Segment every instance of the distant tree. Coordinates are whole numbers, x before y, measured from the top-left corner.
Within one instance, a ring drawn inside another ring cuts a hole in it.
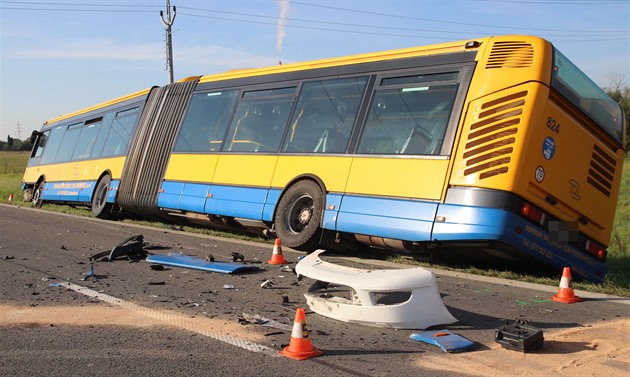
[[[626,134],[628,138],[626,146],[626,151],[630,151],[630,87],[624,85],[626,79],[622,74],[612,73],[609,76],[609,87],[605,88],[604,89],[611,98],[620,104],[625,114],[626,130]]]
[[[17,149],[20,151],[31,151],[33,145],[30,143],[30,139],[28,138],[20,142],[20,146]]]
[[[9,147],[12,147],[14,143],[14,139],[9,135],[7,135],[7,143]]]

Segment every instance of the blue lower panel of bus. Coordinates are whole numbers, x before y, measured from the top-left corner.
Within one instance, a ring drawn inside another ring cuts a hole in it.
[[[179,182],[163,182],[161,188],[158,198],[157,203],[160,208],[180,209],[179,203],[182,195],[185,183]],[[205,204],[205,196],[203,199],[203,203],[199,212],[203,212],[203,208]]]
[[[107,200],[108,203],[115,203],[116,201],[117,196],[117,192],[119,188],[120,182],[119,180],[112,180],[110,185],[110,189],[108,193]],[[87,199],[90,200],[92,199]]]
[[[259,220],[262,218],[263,208],[267,195],[268,189],[260,188],[234,187],[226,186],[211,186],[212,197],[206,201],[205,210],[206,213],[219,214],[226,216],[239,217]]]
[[[270,189],[267,194],[267,199],[263,208],[263,212],[262,221],[273,221],[274,213],[277,203],[282,192],[280,189]]]
[[[337,222],[338,212],[341,206],[343,195],[339,194],[326,194],[326,203],[324,213],[322,226],[324,229],[337,230],[336,226]]]
[[[269,189],[226,186],[178,182],[163,182],[158,198],[158,207],[187,211],[260,220],[265,212],[265,216],[272,216],[275,203],[279,194],[279,189],[269,193]],[[267,200],[267,206],[264,205]]]
[[[90,202],[96,182],[94,181],[81,181],[75,182],[55,182],[45,183],[43,192],[42,193],[42,199],[46,201],[80,202]]]
[[[431,230],[437,207],[437,203],[387,198],[380,198],[345,195],[341,200],[341,205],[337,217],[335,230],[345,232],[369,235],[403,240],[424,241],[430,240]],[[324,227],[329,229],[333,222],[331,217],[334,213],[325,212]]]
[[[571,267],[572,273],[581,278],[591,281],[601,283],[607,271],[606,265],[587,255],[570,245],[551,243],[549,233],[539,227],[533,225],[524,219],[513,213],[500,209],[441,204],[436,215],[445,217],[445,222],[436,222],[433,229],[432,240],[439,241],[491,240],[506,244],[546,264],[557,267],[560,272],[563,267]]]
[[[210,188],[209,185],[201,184],[190,183],[186,183],[182,189],[181,196],[179,200],[179,209],[197,212],[204,212],[204,208],[208,197],[208,193]]]
[[[96,186],[96,181],[76,181],[72,182],[55,182],[45,183],[43,192],[42,193],[42,200],[47,201],[76,202],[83,203],[90,203]],[[116,203],[117,193],[120,181],[118,180],[111,181],[107,197],[107,203]]]

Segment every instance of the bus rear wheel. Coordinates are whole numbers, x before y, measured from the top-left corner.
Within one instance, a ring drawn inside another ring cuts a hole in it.
[[[95,217],[103,219],[109,219],[113,217],[112,212],[113,208],[113,204],[107,202],[108,193],[110,188],[111,183],[111,179],[109,175],[104,175],[98,183],[92,197],[92,201],[91,205],[92,215]]]
[[[284,245],[298,250],[309,251],[313,250],[318,246],[321,230],[320,226],[323,210],[323,194],[319,185],[311,180],[302,180],[289,187],[282,196],[278,204],[277,210],[274,219],[277,235],[281,240]]]

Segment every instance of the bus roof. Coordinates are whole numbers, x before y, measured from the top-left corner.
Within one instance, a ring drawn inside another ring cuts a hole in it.
[[[471,49],[466,47],[467,43],[473,40],[470,40],[453,42],[392,50],[332,58],[280,65],[260,68],[250,68],[231,70],[223,73],[207,75],[203,76],[199,79],[199,83],[203,83],[224,80],[247,77],[289,72],[354,64],[395,59],[401,59],[419,56],[424,56],[449,53],[461,52]],[[486,43],[491,37],[487,37],[474,40],[482,45]],[[475,44],[476,48],[480,44]]]
[[[54,118],[44,122],[44,125],[48,125],[66,119],[79,115],[87,113],[102,108],[129,100],[138,97],[145,95],[153,88],[148,88],[143,90],[124,96],[96,105],[80,110],[64,115]]]

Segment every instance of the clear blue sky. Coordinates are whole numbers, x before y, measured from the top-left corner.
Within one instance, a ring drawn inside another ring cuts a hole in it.
[[[275,65],[280,60],[285,63],[495,35],[512,34],[528,34],[541,36],[549,40],[602,87],[610,86],[611,78],[624,79],[624,85],[630,85],[630,0],[568,0],[564,1],[542,0],[519,1],[507,0],[314,0],[292,1],[264,0],[170,0],[177,11],[173,26],[174,80],[189,76],[221,72],[229,69]],[[25,139],[33,129],[39,129],[45,120],[103,102],[154,85],[164,85],[169,81],[165,66],[164,27],[160,18],[160,10],[165,10],[166,0],[106,0],[0,1],[1,45],[1,117],[0,140],[6,140],[7,134]]]

